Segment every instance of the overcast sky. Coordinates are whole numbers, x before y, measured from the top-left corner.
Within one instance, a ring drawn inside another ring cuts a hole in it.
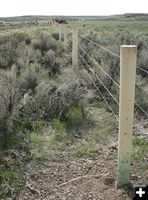
[[[138,12],[143,13],[148,13],[148,0],[95,0],[1,0],[0,5],[0,17],[14,16],[27,15],[108,15],[113,14],[134,13]]]

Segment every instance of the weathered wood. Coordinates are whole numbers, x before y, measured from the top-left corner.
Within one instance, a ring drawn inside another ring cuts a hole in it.
[[[135,45],[123,45],[121,46],[120,65],[120,96],[119,117],[119,136],[118,157],[117,178],[117,187],[120,187],[129,184],[130,172],[131,153],[132,147],[132,137],[133,125],[134,109],[135,87],[136,68],[137,50],[137,46]]]

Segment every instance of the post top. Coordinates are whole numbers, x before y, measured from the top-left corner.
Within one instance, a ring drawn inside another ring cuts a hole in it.
[[[137,45],[121,45],[121,47],[125,48],[129,47],[127,48],[137,48]]]

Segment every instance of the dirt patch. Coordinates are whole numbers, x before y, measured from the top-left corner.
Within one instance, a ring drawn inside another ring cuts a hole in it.
[[[28,169],[25,177],[32,189],[32,191],[27,185],[21,193],[19,197],[20,200],[67,200],[103,200],[113,199],[124,200],[131,199],[128,193],[123,189],[115,189],[115,185],[117,157],[117,152],[113,152],[106,148],[101,153],[101,155],[97,155],[93,158],[76,158],[72,156],[69,152],[56,152],[54,156],[58,158],[56,161],[52,161],[41,164],[29,164]],[[142,174],[138,180],[143,179]]]
[[[38,163],[32,160],[26,167],[25,177],[26,181],[26,186],[17,199],[21,200],[111,200],[127,200],[132,199],[134,185],[142,185],[147,183],[148,181],[147,171],[138,168],[137,162],[133,161],[131,167],[131,183],[130,187],[120,189],[116,189],[116,181],[117,159],[117,145],[118,147],[117,138],[118,134],[114,134],[114,136],[110,134],[106,139],[105,143],[96,143],[97,150],[93,156],[89,156],[77,157],[72,153],[72,149],[64,147],[62,151],[57,149],[51,150],[49,149],[47,153],[48,155],[48,159],[41,163]],[[136,135],[138,132],[136,129]],[[77,139],[80,141],[83,139]]]

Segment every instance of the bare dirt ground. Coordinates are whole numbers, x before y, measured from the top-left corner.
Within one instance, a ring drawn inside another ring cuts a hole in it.
[[[116,189],[115,184],[116,178],[117,156],[117,138],[110,138],[109,142],[105,146],[101,146],[97,152],[91,157],[85,157],[77,158],[71,154],[68,150],[58,151],[49,151],[49,159],[41,164],[29,163],[26,169],[25,176],[26,182],[26,186],[17,199],[22,200],[125,200],[132,199],[133,192],[132,188]],[[135,163],[132,163],[131,177],[131,181],[132,185],[144,184],[148,181],[148,177],[145,171],[139,171]]]
[[[76,142],[72,143],[70,147],[63,146],[62,148],[55,148],[53,149],[47,148],[47,160],[40,162],[36,162],[32,160],[25,164],[25,170],[24,178],[26,181],[26,185],[19,195],[18,199],[21,200],[129,200],[133,198],[133,185],[145,185],[148,181],[148,175],[147,170],[143,170],[141,167],[139,168],[137,160],[132,160],[131,171],[131,178],[130,176],[131,183],[128,187],[120,189],[116,189],[116,176],[117,164],[118,130],[113,130],[114,134],[110,132],[106,137],[104,142],[100,138],[100,142],[95,141],[94,146],[97,146],[96,151],[92,155],[82,156],[78,156],[74,155],[71,146],[75,146],[79,143],[82,144],[83,138],[76,138]],[[134,132],[133,137],[136,136],[139,138],[144,138],[144,140],[148,140],[148,124],[147,120],[143,121],[144,120],[137,122],[134,128]],[[90,117],[93,121],[98,120],[103,112],[96,108],[93,108]],[[45,137],[49,138],[50,132],[48,127],[45,131]],[[102,124],[97,121],[96,124],[96,129],[98,132],[100,124],[102,127]],[[83,135],[89,135],[87,126],[86,132],[88,132]],[[82,131],[85,132],[85,128],[83,126]],[[44,142],[42,146],[46,146],[46,142]],[[42,147],[37,146],[38,149]],[[145,156],[144,159],[148,159]],[[91,144],[93,147],[93,142]]]

